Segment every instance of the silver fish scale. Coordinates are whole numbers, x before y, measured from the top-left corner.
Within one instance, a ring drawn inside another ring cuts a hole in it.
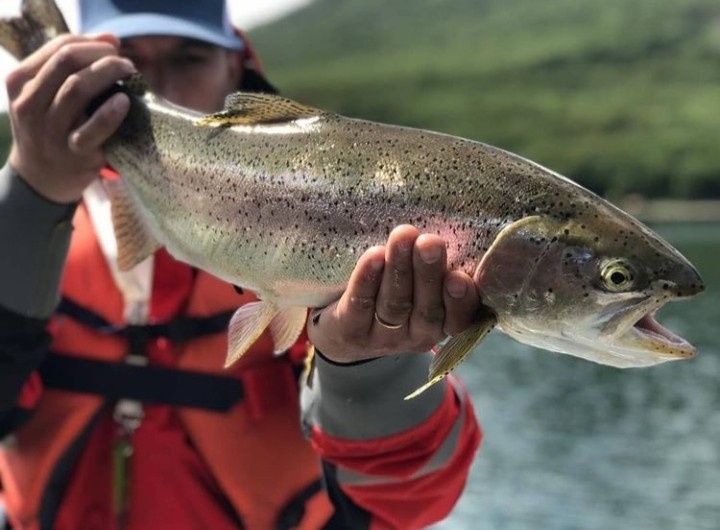
[[[516,155],[480,143],[441,134],[323,114],[317,117],[276,124],[199,129],[193,122],[200,116],[146,95],[146,107],[136,101],[124,128],[109,148],[109,159],[127,180],[135,200],[159,241],[178,257],[210,271],[228,281],[255,290],[265,297],[295,305],[319,306],[329,302],[341,292],[360,254],[370,246],[384,243],[391,229],[406,222],[447,239],[450,266],[471,273],[499,231],[510,222],[535,213],[561,219],[599,218],[602,208],[614,208],[576,184]]]

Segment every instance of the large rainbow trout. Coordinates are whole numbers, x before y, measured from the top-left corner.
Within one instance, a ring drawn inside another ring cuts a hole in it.
[[[477,142],[432,132],[347,118],[271,95],[237,93],[228,97],[225,110],[207,117],[172,104],[151,93],[137,77],[124,84],[132,107],[122,127],[106,146],[107,159],[122,175],[121,182],[110,187],[121,268],[131,268],[163,245],[179,259],[206,270],[231,283],[257,292],[259,301],[241,307],[230,322],[228,364],[239,358],[267,327],[279,353],[295,342],[305,323],[307,308],[325,306],[340,297],[359,256],[368,248],[384,242],[392,228],[405,222],[446,239],[449,267],[470,273],[492,315],[444,343],[432,364],[426,388],[452,370],[494,326],[520,342],[618,367],[640,367],[694,356],[694,347],[656,322],[653,314],[668,301],[693,296],[704,288],[696,269],[674,248],[638,221],[572,181],[514,154]],[[53,0],[23,0],[23,17],[0,22],[0,43],[20,59],[67,28]]]

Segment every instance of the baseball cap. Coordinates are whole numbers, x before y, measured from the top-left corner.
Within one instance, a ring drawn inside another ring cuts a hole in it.
[[[230,23],[225,0],[79,0],[80,32],[85,33],[95,33],[108,32],[122,38],[156,35],[185,37],[210,43],[228,49],[241,50],[244,46],[243,40],[238,36]]]

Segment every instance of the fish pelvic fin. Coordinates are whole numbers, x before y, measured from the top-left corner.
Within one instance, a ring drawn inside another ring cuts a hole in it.
[[[13,55],[16,59],[21,60],[28,56],[53,38],[61,34],[70,32],[61,12],[53,0],[23,0],[21,6],[21,15],[17,17],[5,18],[0,19],[0,45]]]
[[[237,92],[228,96],[225,101],[225,108],[220,112],[211,114],[201,118],[194,123],[198,126],[207,127],[230,127],[236,125],[245,125],[266,124],[288,122],[304,118],[308,118],[325,114],[322,110],[296,102],[290,99],[270,94]]]
[[[291,307],[280,310],[270,323],[270,330],[274,343],[273,353],[280,354],[286,351],[295,343],[305,327],[307,319],[307,308],[303,307]]]
[[[111,209],[112,219],[118,250],[118,266],[121,271],[126,271],[131,269],[151,255],[162,246],[152,235],[147,226],[134,206],[125,182],[120,179],[111,181],[103,181],[111,201]]]
[[[245,353],[262,334],[279,312],[278,308],[272,303],[264,301],[249,302],[241,307],[234,313],[229,325],[228,340],[228,349],[225,368],[229,367],[242,357]]]
[[[435,355],[430,365],[427,383],[405,397],[404,400],[409,400],[418,396],[433,385],[445,378],[450,371],[457,367],[494,327],[497,321],[494,314],[489,313],[483,316],[480,321],[450,339]]]

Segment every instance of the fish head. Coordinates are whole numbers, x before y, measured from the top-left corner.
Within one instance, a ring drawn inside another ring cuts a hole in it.
[[[623,212],[605,202],[578,217],[533,215],[512,223],[501,231],[478,265],[475,278],[484,303],[496,312],[500,329],[520,342],[617,367],[639,367],[693,357],[696,349],[685,340],[659,324],[655,318],[656,311],[669,301],[693,296],[705,288],[697,270],[675,249],[656,234]]]

